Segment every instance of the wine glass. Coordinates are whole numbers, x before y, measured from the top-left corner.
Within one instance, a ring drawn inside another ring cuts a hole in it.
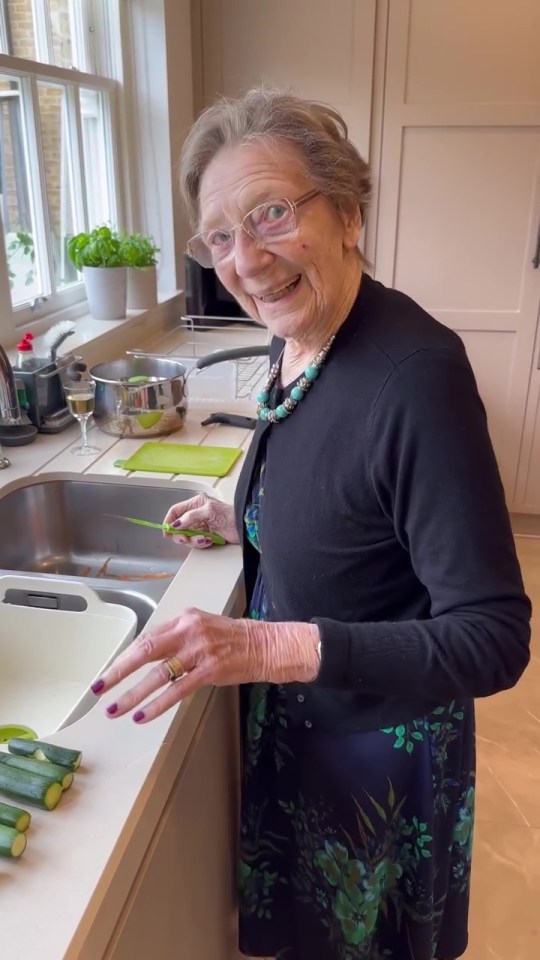
[[[74,455],[87,456],[100,453],[100,448],[88,444],[87,437],[87,422],[94,410],[95,387],[95,381],[82,379],[78,381],[69,381],[64,384],[64,389],[67,405],[71,413],[80,423],[82,444],[71,451]]]

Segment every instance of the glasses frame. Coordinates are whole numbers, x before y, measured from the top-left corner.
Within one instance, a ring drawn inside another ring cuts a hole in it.
[[[320,195],[321,191],[317,189],[312,189],[293,201],[285,197],[281,197],[258,204],[244,215],[241,221],[227,228],[225,232],[230,233],[234,241],[234,233],[240,228],[261,248],[268,247],[294,231],[297,227],[296,214],[298,208],[312,199]],[[282,234],[263,241],[252,233],[246,225],[246,222],[257,210],[280,202],[288,205],[295,219],[294,226]],[[209,263],[203,263],[192,251],[192,246],[195,241],[201,240],[205,242],[204,238],[214,231],[207,231],[196,234],[188,240],[186,251],[187,255],[204,267],[211,267],[228,259],[234,252],[234,242],[230,251],[216,262],[212,256],[210,248],[207,244]]]

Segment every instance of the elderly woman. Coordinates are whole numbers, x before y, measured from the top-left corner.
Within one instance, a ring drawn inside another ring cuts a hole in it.
[[[210,540],[188,541],[181,527],[216,531],[243,548],[248,610],[241,621],[190,610],[141,637],[106,673],[98,687],[107,691],[144,663],[157,662],[144,678],[107,710],[116,717],[134,709],[133,720],[145,724],[202,685],[240,684],[243,758],[240,883],[240,944],[243,954],[290,960],[427,960],[459,957],[466,948],[475,787],[474,700],[515,685],[528,661],[530,605],[524,591],[485,413],[461,339],[406,296],[370,278],[357,245],[369,195],[369,174],[336,110],[276,92],[252,91],[237,100],[221,100],[199,116],[185,143],[181,172],[183,191],[197,231],[187,249],[203,266],[213,266],[226,289],[272,334],[270,371],[258,397],[258,424],[237,489],[235,508],[201,496],[172,507],[165,519],[179,528],[178,540],[205,547]]]

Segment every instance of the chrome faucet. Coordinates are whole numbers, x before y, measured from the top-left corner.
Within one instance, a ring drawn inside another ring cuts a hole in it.
[[[15,422],[20,423],[21,417],[14,374],[7,356],[2,346],[0,344],[0,417],[9,422]]]
[[[6,353],[0,344],[0,422],[7,424],[21,423],[21,416],[16,387],[14,374]],[[8,458],[3,455],[2,449],[0,443],[0,469],[4,469],[10,466],[10,462]]]

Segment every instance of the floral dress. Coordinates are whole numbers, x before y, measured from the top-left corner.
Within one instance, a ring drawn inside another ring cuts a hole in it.
[[[241,687],[243,760],[240,865],[240,949],[247,956],[297,960],[450,960],[461,955],[466,949],[475,788],[474,703],[452,702],[414,720],[372,732],[333,735],[290,726],[281,685],[261,683]],[[258,522],[264,496],[264,463],[257,476],[245,514],[246,533],[254,547],[259,550]],[[268,599],[260,573],[250,603],[251,618],[267,619]]]

